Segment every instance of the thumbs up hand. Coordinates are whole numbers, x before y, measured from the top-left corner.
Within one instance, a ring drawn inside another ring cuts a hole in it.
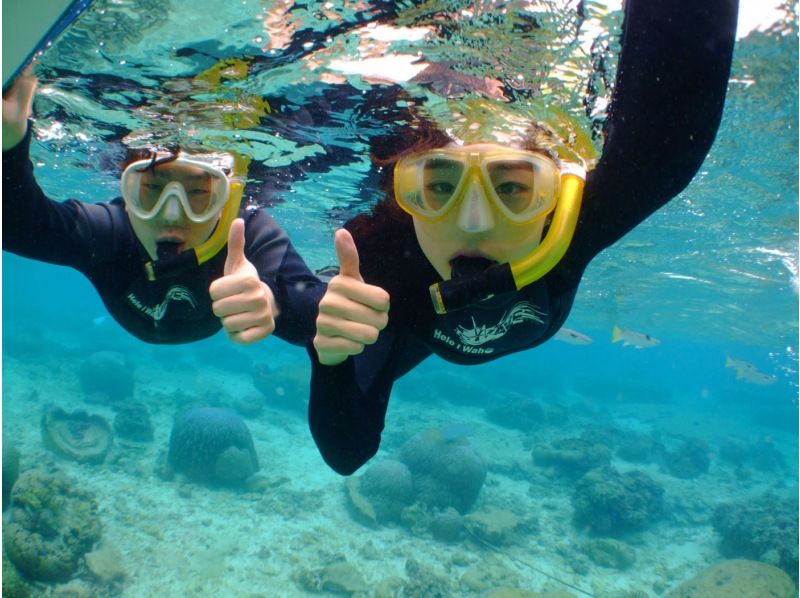
[[[214,314],[221,319],[222,325],[231,341],[242,344],[252,344],[269,336],[275,330],[275,318],[279,314],[272,290],[261,280],[255,267],[244,255],[245,240],[244,233],[244,221],[239,217],[231,224],[227,248],[228,252],[222,277],[212,282],[209,289]]]
[[[317,320],[317,333],[313,342],[320,362],[324,365],[336,365],[346,360],[349,356],[361,353],[365,346],[376,342],[380,332],[387,326],[390,297],[385,290],[377,286],[366,284],[360,274],[358,253],[351,235],[346,229],[339,229],[335,236],[335,246],[340,272],[329,281],[327,290],[319,305],[319,314]]]

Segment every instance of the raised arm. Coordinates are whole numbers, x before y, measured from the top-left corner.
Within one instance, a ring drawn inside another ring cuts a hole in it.
[[[87,272],[93,259],[97,259],[92,250],[93,243],[99,243],[111,248],[115,239],[120,237],[123,229],[130,228],[111,213],[105,204],[86,204],[76,201],[59,202],[49,199],[38,185],[29,156],[31,133],[28,124],[36,83],[35,77],[20,76],[3,99],[3,249],[30,258],[55,264],[71,266]]]
[[[622,49],[606,130],[607,137],[600,162],[588,177],[583,210],[576,233],[581,242],[574,250],[583,252],[587,261],[602,249],[612,244],[679,193],[688,185],[702,164],[714,140],[721,119],[729,75],[737,20],[738,0],[627,0],[623,26]]]

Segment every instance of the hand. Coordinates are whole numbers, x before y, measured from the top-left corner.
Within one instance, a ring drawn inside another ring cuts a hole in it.
[[[2,150],[6,151],[11,149],[23,140],[27,130],[27,121],[31,113],[33,100],[38,81],[36,77],[31,75],[32,70],[29,66],[17,79],[3,98],[2,117]]]
[[[317,333],[313,342],[320,362],[324,365],[337,365],[352,355],[360,354],[365,346],[376,342],[380,333],[387,325],[390,299],[389,294],[382,288],[364,283],[360,274],[358,253],[351,235],[346,229],[336,231],[335,240],[336,255],[340,266],[340,273],[332,278],[319,305],[319,314],[317,320]]]
[[[242,344],[252,344],[269,336],[275,330],[275,318],[279,315],[272,290],[260,278],[254,265],[245,258],[244,251],[245,242],[244,231],[244,221],[238,217],[230,226],[227,248],[228,253],[222,277],[212,282],[209,289],[214,314],[221,319],[223,327],[231,341]]]

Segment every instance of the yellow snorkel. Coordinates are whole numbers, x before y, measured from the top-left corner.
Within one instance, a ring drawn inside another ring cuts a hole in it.
[[[548,231],[543,240],[529,256],[518,261],[509,263],[517,291],[544,276],[559,262],[566,252],[571,242],[578,219],[582,202],[582,197],[585,181],[585,172],[580,172],[577,168],[567,172],[562,171],[560,196]]]
[[[196,247],[188,249],[176,255],[148,262],[144,265],[148,281],[154,281],[160,278],[177,275],[208,261],[218,254],[227,243],[230,227],[239,213],[245,185],[244,181],[249,164],[250,158],[233,152],[234,158],[234,169],[233,178],[230,182],[228,198],[221,212],[219,220],[212,233],[206,241]]]

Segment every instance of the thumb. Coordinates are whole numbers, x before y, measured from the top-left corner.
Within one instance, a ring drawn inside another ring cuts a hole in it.
[[[227,256],[224,267],[224,275],[228,275],[234,273],[242,264],[247,262],[244,253],[245,242],[244,229],[244,221],[240,218],[236,218],[232,223],[229,230],[227,249]]]
[[[360,272],[359,265],[359,257],[358,252],[351,234],[345,229],[338,229],[335,234],[334,244],[340,268],[340,275],[356,279],[363,282]]]

